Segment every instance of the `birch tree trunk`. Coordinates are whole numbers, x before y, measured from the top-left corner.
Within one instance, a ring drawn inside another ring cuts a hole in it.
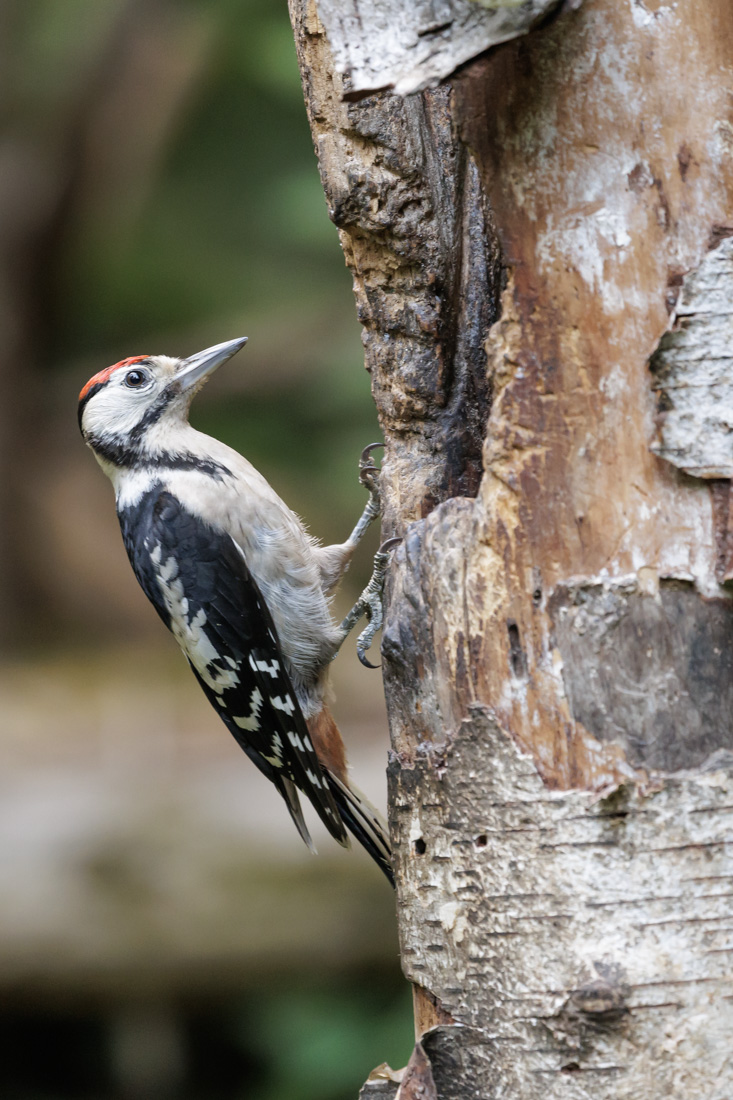
[[[393,0],[368,7],[389,42],[403,41],[403,61],[386,55],[364,4],[290,0],[305,94],[327,199],[351,271],[368,366],[387,445],[382,477],[385,534],[405,537],[395,558],[383,655],[393,750],[388,771],[403,968],[416,990],[418,1046],[399,1096],[550,1098],[733,1097],[733,603],[733,204],[733,8],[728,0],[587,0],[535,24],[538,5],[521,5],[528,33],[469,61],[451,54],[451,33],[479,9],[468,0],[416,5]],[[374,1080],[362,1095],[393,1095],[396,1085]],[[451,74],[451,82],[399,97]],[[435,48],[415,59],[430,35]]]

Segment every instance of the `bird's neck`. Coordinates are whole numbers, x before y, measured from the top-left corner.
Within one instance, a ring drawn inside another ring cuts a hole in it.
[[[155,424],[138,440],[127,439],[123,442],[114,436],[89,441],[98,462],[113,484],[118,501],[132,495],[137,497],[156,482],[165,482],[172,471],[193,470],[218,480],[231,472],[221,459],[222,444],[191,427],[187,421],[165,419]]]

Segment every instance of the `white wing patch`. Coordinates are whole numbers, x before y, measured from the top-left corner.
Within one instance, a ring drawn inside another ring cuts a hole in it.
[[[274,657],[271,663],[262,660],[258,661],[251,654],[248,660],[253,671],[258,671],[269,674],[272,678],[277,678],[279,674],[280,666],[278,661]]]
[[[273,755],[269,756],[263,754],[263,759],[273,766],[279,768],[283,768],[283,746],[281,738],[279,734],[275,732],[271,737],[271,746],[273,751]]]
[[[273,708],[281,711],[291,717],[295,711],[295,703],[290,695],[285,695],[284,697],[278,696],[270,697],[269,701]]]
[[[263,696],[256,685],[251,694],[250,701],[250,710],[249,715],[241,717],[233,717],[233,720],[239,728],[248,731],[256,731],[260,728],[259,714],[263,700]]]
[[[172,556],[161,566],[162,550],[159,543],[151,552],[150,556],[153,563],[159,566],[157,580],[170,620],[170,628],[177,641],[206,685],[219,696],[239,683],[235,661],[233,668],[225,669],[219,666],[222,659],[204,629],[207,619],[205,611],[201,608],[194,617],[189,618],[189,603],[178,576],[179,570],[177,560]]]
[[[202,607],[194,616],[179,576],[179,566],[175,556],[170,556],[163,562],[163,548],[159,542],[150,552],[150,559],[156,567],[156,578],[169,618],[171,631],[203,682],[215,693],[217,705],[225,707],[224,693],[240,684],[239,670],[242,664],[229,655],[218,652],[206,631],[207,615]],[[265,697],[259,687],[255,686],[250,695],[248,713],[240,716],[231,715],[231,720],[244,732],[255,732],[261,729],[261,712]],[[279,733],[269,730],[271,755],[262,754],[262,759],[274,768],[283,769],[285,758],[283,740]],[[278,695],[269,696],[268,700],[273,709],[290,718],[298,711],[295,699],[287,690]],[[275,658],[269,660],[258,660],[250,653],[248,660],[252,671],[267,674],[275,681],[282,676],[280,662]],[[297,730],[288,730],[286,736],[293,748],[299,752],[313,752],[313,746],[307,734],[300,736]],[[324,789],[324,783],[316,768],[303,767],[309,781],[315,788]],[[335,821],[340,823],[339,814],[327,804],[323,809]],[[268,628],[268,633],[274,645],[277,639]]]
[[[160,570],[160,578],[163,582],[167,582],[176,578],[178,574],[179,570],[178,564],[174,557],[171,556],[164,565],[161,565]],[[188,602],[184,595],[182,602]]]

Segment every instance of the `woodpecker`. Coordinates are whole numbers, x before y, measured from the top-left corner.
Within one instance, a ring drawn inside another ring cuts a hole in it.
[[[347,828],[393,882],[389,840],[384,820],[348,778],[343,740],[326,703],[329,666],[349,631],[365,615],[369,623],[357,646],[361,661],[381,621],[381,595],[392,539],[379,548],[371,581],[340,626],[333,621],[328,602],[366,529],[379,512],[377,472],[371,461],[372,444],[361,454],[360,479],[371,494],[360,520],[345,543],[324,547],[308,535],[302,523],[252,465],[232,448],[192,428],[187,420],[192,399],[214,371],[244,346],[246,337],[216,345],[186,359],[148,354],[125,359],[91,377],[79,394],[79,423],[83,438],[113,485],[124,544],[138,582],[181,648],[204,693],[243,750],[279,791],[304,842],[314,851],[297,792],[307,795],[332,837],[348,847]]]

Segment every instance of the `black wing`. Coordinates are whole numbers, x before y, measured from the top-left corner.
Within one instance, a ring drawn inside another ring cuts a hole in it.
[[[332,836],[343,844],[347,842],[344,825],[311,742],[308,730],[284,663],[272,617],[236,543],[229,535],[219,532],[184,508],[174,495],[157,485],[133,507],[120,512],[120,523],[127,552],[140,585],[180,645],[206,695],[244,751],[281,792],[306,843],[310,843],[293,784],[307,795]]]

